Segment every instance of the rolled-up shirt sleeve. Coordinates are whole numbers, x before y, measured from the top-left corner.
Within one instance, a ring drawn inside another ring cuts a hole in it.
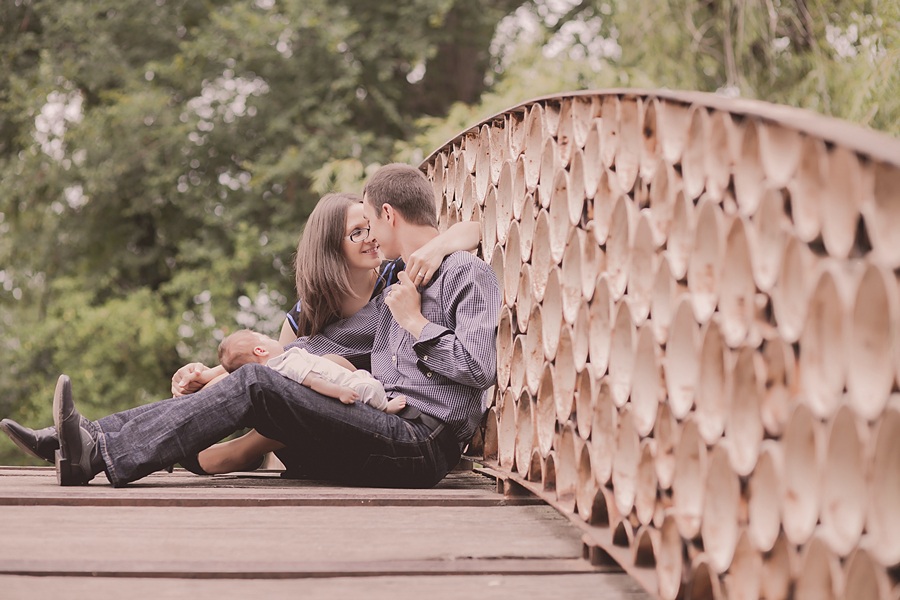
[[[441,279],[440,295],[445,299],[445,308],[453,329],[430,322],[425,326],[413,347],[422,368],[432,371],[461,384],[484,390],[494,384],[496,377],[496,335],[501,299],[498,283],[492,270],[485,263],[471,263],[462,268],[454,268]]]

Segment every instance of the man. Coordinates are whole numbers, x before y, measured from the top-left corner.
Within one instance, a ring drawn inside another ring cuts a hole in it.
[[[494,272],[484,262],[463,251],[448,255],[428,285],[420,288],[403,272],[396,283],[350,318],[327,327],[322,334],[292,343],[316,354],[337,353],[352,360],[370,355],[372,374],[383,383],[389,397],[406,395],[408,408],[394,416],[359,403],[347,405],[321,395],[258,364],[245,365],[220,382],[193,394],[135,408],[90,422],[75,409],[68,377],[61,376],[54,395],[54,415],[59,447],[55,462],[60,485],[83,485],[103,470],[114,487],[122,486],[194,454],[242,427],[255,427],[260,434],[286,444],[295,454],[327,471],[336,479],[355,484],[391,487],[431,487],[443,478],[458,462],[462,445],[470,438],[482,415],[482,392],[494,383],[496,367],[495,337],[501,298]],[[433,190],[421,172],[407,165],[395,164],[384,166],[365,184],[364,212],[386,258],[405,258],[438,234]],[[46,430],[35,432],[6,420],[4,429],[22,449],[32,449],[40,437],[47,446]]]

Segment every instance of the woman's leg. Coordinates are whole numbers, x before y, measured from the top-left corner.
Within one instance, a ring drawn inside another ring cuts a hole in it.
[[[283,444],[260,435],[256,430],[252,430],[242,437],[216,444],[200,452],[198,456],[199,465],[207,474],[220,474],[243,470],[258,463],[266,453],[283,448]]]

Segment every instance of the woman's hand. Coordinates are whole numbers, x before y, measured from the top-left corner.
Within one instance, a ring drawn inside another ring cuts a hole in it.
[[[455,224],[443,233],[430,240],[410,255],[405,271],[416,286],[422,286],[429,283],[445,257],[456,251],[476,250],[481,239],[481,228],[478,222],[461,222]]]
[[[197,362],[187,364],[176,371],[172,378],[171,389],[173,397],[177,397],[198,391],[213,379],[221,374],[225,373],[224,369],[220,367],[209,368],[201,363]]]
[[[405,272],[416,286],[422,286],[427,284],[431,279],[435,272],[441,264],[447,253],[439,238],[434,238],[414,252],[409,257],[409,261],[405,267]]]

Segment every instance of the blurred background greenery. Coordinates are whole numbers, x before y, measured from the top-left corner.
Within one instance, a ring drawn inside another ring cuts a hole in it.
[[[293,301],[292,255],[300,228],[320,194],[333,188],[358,192],[366,173],[378,164],[398,160],[414,164],[455,134],[488,116],[536,96],[575,89],[635,87],[708,91],[804,107],[897,135],[900,130],[900,1],[836,0],[492,0],[255,0],[4,0],[0,6],[0,414],[37,426],[50,423],[50,398],[58,373],[68,372],[84,413],[95,416],[167,396],[171,372],[191,359],[214,363],[217,341],[237,327],[251,327],[277,335],[284,311]],[[22,464],[27,460],[1,435],[0,464]]]

